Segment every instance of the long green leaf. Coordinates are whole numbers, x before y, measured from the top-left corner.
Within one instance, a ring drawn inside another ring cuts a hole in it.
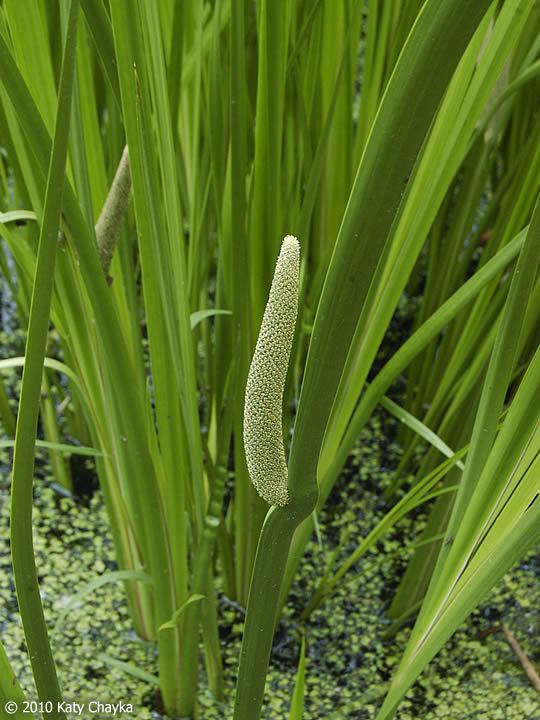
[[[29,713],[24,712],[25,695],[13,670],[9,661],[2,643],[0,643],[0,720],[7,720],[10,718],[16,718],[16,720],[22,720],[29,717]],[[31,713],[30,717],[34,717]]]
[[[454,457],[454,451],[432,430],[414,416],[385,396],[381,400],[381,405],[397,419],[406,425],[440,452],[448,458]],[[459,460],[456,465],[461,469],[465,468],[462,463]]]
[[[56,621],[53,632],[57,633],[63,625],[66,618],[72,610],[80,605],[82,601],[92,594],[98,589],[106,585],[121,582],[136,582],[148,584],[153,584],[153,580],[151,576],[141,571],[123,570],[117,570],[104,573],[95,578],[90,581],[74,594],[69,597],[61,606],[61,611]]]
[[[117,669],[124,673],[144,682],[154,687],[159,687],[159,680],[156,676],[141,669],[130,663],[118,659],[104,653],[99,653],[97,659],[113,668]]]
[[[11,550],[18,600],[29,653],[39,698],[43,701],[52,701],[53,711],[43,713],[46,718],[65,718],[65,714],[57,708],[62,697],[50,648],[40,595],[33,549],[32,526],[32,495],[35,437],[53,283],[56,251],[60,221],[67,150],[75,59],[78,0],[72,0],[66,37],[53,144],[45,197],[35,278],[29,319],[28,336],[16,433],[13,467],[11,507]]]
[[[68,456],[73,455],[79,455],[89,457],[102,457],[103,453],[97,449],[85,446],[71,445],[47,441],[37,440],[35,442],[36,447],[40,447],[45,449],[54,450]],[[10,448],[15,446],[15,440],[0,440],[0,448]]]
[[[289,714],[289,720],[302,720],[304,708],[305,690],[306,658],[306,639],[304,634],[302,638],[300,655],[295,683],[295,686]]]

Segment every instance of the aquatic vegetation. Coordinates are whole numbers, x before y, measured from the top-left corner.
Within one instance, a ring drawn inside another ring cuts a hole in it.
[[[400,420],[403,455],[392,483],[379,490],[393,504],[345,558],[338,551],[322,570],[313,598],[305,597],[304,620],[345,583],[355,562],[422,505],[430,514],[388,611],[395,631],[417,614],[416,624],[379,716],[391,718],[408,688],[499,577],[533,546],[538,534],[538,394],[540,123],[538,109],[538,7],[529,0],[410,0],[398,3],[327,3],[290,0],[224,3],[129,0],[45,3],[5,0],[0,9],[0,235],[0,267],[27,335],[25,356],[2,359],[0,370],[24,366],[16,433],[10,394],[0,384],[0,415],[7,445],[14,445],[12,508],[13,568],[39,699],[61,699],[42,611],[32,548],[32,473],[37,430],[48,451],[56,482],[68,491],[78,482],[66,459],[75,453],[93,456],[108,514],[120,575],[101,576],[99,582],[123,582],[134,630],[157,647],[160,696],[167,713],[193,717],[203,668],[209,691],[221,698],[225,679],[219,633],[217,587],[247,611],[234,718],[259,718],[274,631],[305,549],[356,441],[378,404]],[[392,341],[392,320],[404,292],[416,300],[408,333]],[[300,717],[305,676],[300,663],[294,713]],[[380,345],[391,346],[391,355],[380,368]],[[398,382],[405,388],[397,400],[386,396]]]
[[[383,645],[381,635],[388,624],[380,608],[390,599],[398,568],[402,568],[413,549],[407,541],[421,517],[406,517],[375,553],[356,565],[348,581],[304,624],[299,625],[298,614],[318,580],[321,566],[340,545],[340,558],[353,550],[356,535],[347,531],[354,522],[362,532],[382,518],[388,506],[381,505],[379,489],[390,485],[392,464],[399,461],[399,447],[395,440],[398,423],[380,407],[362,432],[331,500],[318,516],[324,544],[321,548],[315,536],[310,539],[277,631],[268,677],[262,717],[288,717],[300,650],[300,627],[307,632],[305,720],[313,720],[334,711],[357,720],[372,719],[411,629],[405,628]],[[115,567],[115,554],[101,491],[81,500],[58,496],[44,450],[38,451],[35,550],[40,573],[45,615],[50,623],[52,645],[65,700],[89,701],[96,695],[113,700],[121,695],[132,700],[137,718],[151,720],[157,708],[155,685],[107,662],[113,658],[156,677],[156,646],[143,642],[133,632],[122,583],[104,584],[76,602],[58,628],[54,628],[74,590],[83,587],[89,578],[101,578]],[[441,714],[451,720],[459,720],[467,706],[488,714],[494,703],[498,720],[517,720],[534,715],[537,697],[501,633],[487,633],[503,617],[530,658],[535,658],[535,632],[540,615],[535,603],[538,564],[533,552],[507,574],[428,667],[400,707],[400,718],[411,720],[421,712],[425,720],[436,720]],[[204,687],[198,692],[198,714],[208,720],[231,717],[244,616],[242,610],[220,592],[217,599],[224,660],[224,696],[220,702]],[[0,629],[5,650],[25,690],[31,691],[32,678],[10,580],[11,572],[9,555],[0,555],[0,605],[4,608]],[[0,544],[8,538],[9,505],[0,502]],[[8,474],[0,478],[1,496],[9,494]],[[66,544],[73,548],[68,557],[63,550]]]

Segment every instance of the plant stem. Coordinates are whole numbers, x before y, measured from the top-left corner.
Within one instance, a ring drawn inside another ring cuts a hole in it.
[[[29,714],[23,711],[23,704],[26,700],[25,695],[11,666],[2,644],[0,642],[0,719],[15,718],[15,720],[28,720]],[[13,713],[8,714],[5,710],[5,706],[8,701],[16,704],[17,710]]]
[[[234,720],[255,720],[260,717],[265,685],[266,676],[279,606],[280,589],[289,549],[298,521],[288,505],[283,508],[271,508],[266,517],[260,536],[250,588],[241,654],[234,712]]]
[[[222,504],[226,475],[226,455],[221,458],[221,462],[215,472],[211,495],[200,541],[193,564],[194,568],[191,589],[191,595],[206,595],[210,586],[208,581],[217,532],[222,519]],[[199,628],[201,612],[201,603],[193,602],[186,609],[182,637],[184,664],[184,669],[182,677],[182,694],[179,702],[178,711],[181,716],[191,717],[194,711],[196,692],[198,668],[198,650]]]
[[[78,0],[71,1],[60,83],[55,130],[49,167],[34,284],[30,311],[26,352],[16,433],[13,467],[11,507],[11,544],[13,568],[20,611],[37,690],[41,701],[52,701],[53,711],[43,713],[45,718],[63,719],[66,715],[57,709],[62,697],[51,650],[41,600],[33,547],[32,518],[34,452],[43,367],[53,286],[55,261],[62,202],[62,194],[67,152],[75,58],[78,9]]]

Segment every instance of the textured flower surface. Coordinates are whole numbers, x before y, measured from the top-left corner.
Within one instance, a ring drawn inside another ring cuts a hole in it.
[[[288,472],[283,441],[282,418],[283,393],[294,334],[298,305],[299,265],[300,248],[296,238],[288,234],[282,244],[249,373],[246,388],[244,416],[244,441],[247,464],[251,480],[259,495],[271,505],[284,506],[289,502],[288,485]]]

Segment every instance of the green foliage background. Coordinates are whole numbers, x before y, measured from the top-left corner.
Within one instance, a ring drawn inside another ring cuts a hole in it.
[[[373,543],[416,506],[432,500],[427,527],[388,612],[397,626],[422,611],[379,718],[390,718],[407,688],[496,580],[538,540],[538,398],[540,381],[538,264],[540,249],[538,84],[540,7],[532,0],[419,0],[203,2],[110,0],[42,1],[3,0],[0,6],[0,233],[0,269],[15,298],[21,327],[29,329],[17,425],[12,500],[12,551],[19,603],[41,698],[60,696],[41,612],[31,544],[32,461],[37,410],[56,480],[69,489],[72,481],[65,457],[66,434],[95,455],[120,569],[130,573],[125,589],[135,630],[159,646],[159,684],[166,709],[189,718],[195,709],[200,658],[211,690],[218,698],[224,689],[215,592],[216,577],[227,596],[249,606],[236,718],[258,717],[274,627],[319,512],[372,411],[380,401],[404,422],[402,463],[387,493],[397,504],[374,530]],[[290,505],[271,512],[250,486],[242,442],[244,387],[281,240],[287,232],[298,236],[302,249],[300,310],[283,411],[284,437],[295,420],[289,463]],[[403,291],[423,297],[411,337],[381,369],[374,362]],[[127,143],[133,195],[126,213],[111,184]],[[326,571],[304,617],[344,580],[348,561]],[[405,374],[408,389],[402,408],[393,406],[383,394]],[[7,436],[13,436],[16,417],[0,384],[0,413]],[[106,199],[118,216],[106,232],[102,213]],[[111,266],[103,266],[103,243],[115,248]],[[418,442],[427,440],[430,447],[418,461]],[[404,491],[403,481],[412,466],[415,478]],[[22,364],[18,358],[6,358],[3,369]]]

